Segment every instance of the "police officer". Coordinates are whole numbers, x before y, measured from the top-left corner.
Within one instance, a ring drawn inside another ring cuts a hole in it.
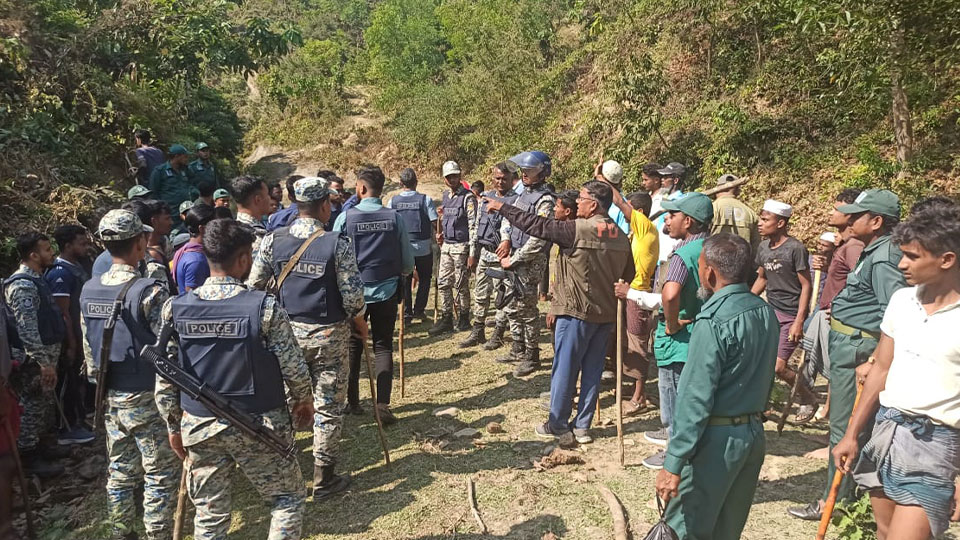
[[[192,177],[192,181],[196,184],[203,182],[207,182],[213,185],[217,186],[221,185],[218,172],[214,163],[211,158],[211,151],[208,145],[204,142],[198,142],[195,147],[197,159],[189,163],[188,168],[188,174]]]
[[[434,327],[429,330],[429,335],[433,336],[454,330],[452,310],[455,300],[460,307],[459,319],[457,329],[462,331],[470,329],[470,316],[468,311],[470,303],[467,273],[476,265],[476,217],[477,203],[476,198],[471,191],[462,185],[461,167],[454,161],[446,161],[442,167],[442,173],[448,190],[443,193],[441,222],[442,232],[437,235],[437,243],[441,244],[438,277],[438,286],[440,297],[440,317]],[[455,299],[454,288],[458,289]]]
[[[154,196],[166,202],[170,208],[179,208],[184,201],[193,200],[197,195],[197,183],[190,179],[188,168],[189,154],[185,147],[179,144],[175,144],[170,147],[167,162],[155,168],[151,175],[148,187]],[[173,216],[174,226],[180,223],[179,216]]]
[[[891,243],[891,234],[900,217],[900,204],[897,195],[888,190],[870,189],[860,193],[853,203],[839,206],[838,211],[849,216],[849,227],[854,237],[866,245],[854,270],[848,274],[846,284],[832,301],[829,338],[830,378],[829,414],[830,430],[830,446],[837,444],[845,433],[853,408],[858,380],[862,382],[872,365],[874,352],[879,341],[881,319],[893,293],[907,284],[898,266],[902,253],[898,245]],[[822,512],[823,501],[827,498],[835,469],[834,461],[829,459],[826,489],[822,499],[806,506],[789,508],[788,512],[795,517],[807,520],[818,520]],[[840,487],[839,498],[850,495],[853,483],[846,477]],[[869,428],[862,436],[869,439]]]
[[[751,291],[744,279],[753,260],[749,243],[740,237],[727,232],[705,239],[698,263],[701,291],[709,296],[696,318],[688,346],[697,353],[689,355],[680,386],[665,462],[656,479],[657,494],[664,500],[678,499],[667,505],[665,519],[680,538],[734,540],[740,537],[751,506],[765,452],[765,441],[761,416],[773,383],[779,328],[774,310]]]
[[[512,282],[508,280],[508,291],[514,295],[504,310],[509,320],[513,344],[510,353],[496,360],[505,363],[519,362],[514,374],[518,376],[528,375],[540,367],[539,354],[540,316],[537,305],[538,298],[537,285],[548,262],[550,244],[545,240],[534,237],[515,227],[511,227],[507,218],[501,225],[501,245],[498,249],[501,267],[516,272],[524,287],[523,291],[512,290]],[[552,172],[552,164],[548,155],[539,151],[526,151],[510,159],[520,170],[524,190],[513,204],[521,210],[542,217],[553,217],[557,198],[546,186],[546,180]]]
[[[20,433],[17,443],[26,472],[43,477],[54,476],[63,473],[63,467],[47,462],[44,457],[66,457],[67,453],[55,446],[41,445],[41,436],[46,436],[52,427],[53,390],[57,380],[56,370],[62,343],[66,335],[66,326],[62,315],[42,274],[54,261],[54,253],[47,236],[37,232],[28,232],[18,236],[16,244],[21,263],[16,272],[4,281],[4,291],[6,302],[13,316],[23,349],[13,351],[20,364],[11,379],[12,387],[19,394],[23,411]]]
[[[499,259],[496,252],[501,242],[501,232],[502,218],[499,213],[488,213],[486,209],[487,203],[481,200],[477,226],[477,241],[480,258],[477,269],[473,309],[473,330],[467,339],[459,344],[461,349],[480,344],[485,342],[484,329],[487,309],[491,298],[501,286],[501,281],[486,274],[487,269],[501,271]],[[492,189],[481,194],[485,197],[496,198],[508,204],[513,204],[518,197],[512,188],[517,176],[516,169],[501,161],[492,168]],[[498,348],[507,325],[506,313],[501,309],[496,309],[496,325],[487,350]]]
[[[364,308],[363,289],[352,241],[349,236],[324,230],[324,224],[329,220],[331,191],[328,179],[309,177],[295,181],[293,189],[299,216],[289,227],[282,227],[263,238],[247,283],[256,288],[276,287],[279,302],[290,316],[294,335],[305,358],[313,387],[314,419],[313,429],[314,481],[313,495],[317,500],[345,490],[351,481],[349,476],[334,474],[338,458],[348,373],[348,354],[351,329],[365,336],[367,329],[363,316]],[[283,280],[276,283],[295,254],[308,241],[308,246]]]
[[[149,539],[163,539],[172,537],[173,519],[181,462],[168,444],[166,428],[157,406],[157,400],[172,400],[177,395],[170,385],[158,377],[152,365],[138,356],[143,345],[153,344],[160,324],[160,311],[169,294],[167,287],[159,281],[141,276],[136,267],[146,254],[146,233],[153,232],[132,211],[122,209],[109,211],[101,220],[96,234],[110,252],[113,263],[108,272],[85,283],[80,299],[87,372],[91,382],[95,382],[101,365],[108,362],[105,420],[108,454],[107,502],[109,514],[118,530],[131,531],[137,518],[135,490],[143,483],[143,522]],[[110,336],[105,331],[105,325],[118,298],[124,307]],[[110,339],[110,358],[101,358],[103,339]],[[127,532],[124,538],[137,538],[136,532]]]
[[[254,256],[256,257],[262,240],[267,234],[267,229],[263,222],[263,218],[270,212],[272,201],[267,183],[260,178],[249,176],[240,176],[230,181],[230,190],[237,205],[236,221],[251,227],[254,231],[256,237],[254,243]]]
[[[242,281],[251,271],[254,234],[250,229],[233,220],[221,219],[209,224],[204,252],[210,263],[211,275],[200,287],[166,302],[162,312],[163,322],[176,328],[180,363],[215,391],[228,397],[237,408],[253,416],[288,442],[292,442],[295,433],[291,418],[297,427],[308,425],[313,413],[309,372],[285,311],[273,295],[247,288]],[[194,538],[226,538],[231,519],[231,478],[237,466],[272,508],[268,539],[299,539],[306,494],[298,461],[280,459],[258,442],[217,417],[190,397],[180,394],[180,404],[158,403],[167,421],[171,446],[181,456],[186,448],[189,472],[188,491],[196,510]],[[291,405],[289,413],[285,396],[285,385]]]
[[[127,200],[140,199],[147,199],[151,197],[152,193],[146,186],[138,184],[130,188],[127,192]]]
[[[395,423],[395,418],[389,409],[393,376],[393,337],[403,276],[412,273],[414,266],[414,257],[403,219],[396,210],[383,207],[380,198],[386,178],[379,167],[364,167],[357,172],[356,192],[361,202],[339,216],[333,226],[333,231],[342,231],[353,239],[364,290],[366,314],[370,321],[376,368],[376,404],[381,420],[387,424]],[[358,406],[360,365],[363,353],[363,339],[352,338],[348,399],[352,407]]]
[[[416,273],[419,278],[419,283],[415,298],[412,291],[412,278],[406,278],[403,287],[405,310],[404,316],[407,323],[411,323],[414,317],[423,319],[429,295],[433,272],[433,233],[438,216],[432,199],[426,195],[417,191],[418,180],[415,171],[409,167],[400,172],[401,191],[388,202],[388,207],[395,209],[402,219],[409,236],[414,257]]]

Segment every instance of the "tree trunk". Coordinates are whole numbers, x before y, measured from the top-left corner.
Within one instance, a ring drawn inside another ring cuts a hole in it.
[[[909,102],[903,84],[903,72],[902,68],[906,53],[904,41],[904,31],[901,23],[895,27],[892,38],[891,86],[892,98],[892,116],[894,133],[896,145],[896,155],[901,167],[901,175],[905,171],[913,156],[913,133]]]

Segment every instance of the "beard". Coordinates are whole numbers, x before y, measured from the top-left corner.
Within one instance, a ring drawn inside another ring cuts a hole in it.
[[[697,291],[697,298],[703,301],[707,300],[715,293],[703,286],[700,286]]]

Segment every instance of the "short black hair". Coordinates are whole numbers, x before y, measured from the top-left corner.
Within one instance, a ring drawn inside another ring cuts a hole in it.
[[[910,216],[935,208],[954,208],[958,206],[958,203],[954,200],[948,197],[942,196],[931,196],[916,202],[912,207],[910,211]]]
[[[718,233],[707,238],[704,242],[702,250],[706,263],[713,268],[725,279],[733,283],[739,283],[745,281],[753,260],[751,256],[751,247],[747,241],[738,235],[727,233]]]
[[[483,182],[479,180],[475,181],[471,184],[471,191],[478,191],[482,192],[485,190],[485,186]]]
[[[65,224],[57,227],[53,234],[54,239],[60,250],[62,251],[64,247],[74,241],[77,237],[86,236],[88,231],[85,227],[75,224]]]
[[[203,251],[210,263],[223,267],[232,263],[241,252],[251,250],[255,237],[253,229],[232,219],[217,219],[210,222],[205,229],[205,238],[203,244]]]
[[[317,172],[316,176],[331,181],[335,179],[339,179],[338,175],[332,170],[321,169]]]
[[[937,256],[941,255],[947,252],[952,252],[960,256],[960,206],[932,206],[920,212],[912,214],[907,220],[896,227],[893,234],[893,241],[900,245],[909,243],[914,241],[920,244],[924,249]]]
[[[236,201],[241,204],[247,204],[252,197],[261,191],[265,183],[263,179],[258,177],[243,175],[232,179],[229,184],[229,191]]]
[[[374,166],[366,166],[357,171],[357,179],[367,187],[375,196],[379,196],[382,192],[385,182],[385,177],[380,167]]]
[[[838,202],[841,202],[845,204],[853,204],[862,191],[856,188],[845,188],[838,194],[835,200]]]
[[[121,240],[116,240],[104,241],[104,245],[111,256],[124,257],[130,254],[139,239],[142,238],[142,235],[137,235],[132,237]]]
[[[867,212],[871,218],[871,219],[878,216],[882,218],[882,231],[886,233],[891,233],[900,222],[899,216],[891,216],[883,214],[872,212]]]
[[[418,182],[417,176],[415,170],[409,167],[404,169],[400,172],[399,179],[401,185],[408,189],[413,189],[417,186]]]
[[[203,203],[196,204],[186,212],[186,217],[184,222],[191,236],[198,236],[200,227],[206,225],[211,221],[215,219],[215,212],[214,207]]]
[[[137,129],[134,133],[135,137],[139,139],[141,143],[145,144],[149,144],[151,142],[152,138],[151,132],[147,129],[140,128],[142,129]]]
[[[46,235],[37,231],[31,231],[18,235],[16,239],[16,250],[22,262],[28,259],[30,254],[36,252],[38,245],[41,241],[49,241],[49,237]]]
[[[607,183],[595,180],[584,183],[583,187],[588,193],[596,199],[601,209],[605,212],[609,211],[613,199],[611,187]]]
[[[558,202],[565,208],[571,210],[575,215],[578,209],[578,205],[577,200],[579,196],[579,192],[575,190],[565,190],[558,194]]]
[[[514,179],[518,177],[517,169],[515,164],[509,163],[506,161],[502,161],[495,164],[493,167],[503,173],[505,178]]]
[[[645,175],[652,178],[662,178],[662,176],[659,171],[659,170],[663,168],[660,164],[656,163],[647,163],[642,167],[641,171],[642,175]]]
[[[197,185],[197,189],[201,197],[211,197],[216,189],[216,185],[212,182],[208,181],[202,181]]]
[[[291,201],[295,201],[295,182],[305,177],[301,175],[292,175],[288,176],[285,182],[286,191]]]
[[[143,224],[149,224],[154,217],[161,214],[170,212],[169,207],[165,201],[152,199],[135,199],[124,202],[120,209],[128,210],[136,214]]]
[[[633,208],[642,212],[644,215],[649,217],[652,206],[652,197],[647,193],[638,191],[633,193],[628,196],[628,200]]]
[[[234,219],[234,215],[229,207],[219,206],[214,208],[214,219]]]

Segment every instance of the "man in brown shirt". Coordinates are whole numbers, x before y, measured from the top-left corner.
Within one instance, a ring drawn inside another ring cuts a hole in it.
[[[823,270],[826,265],[825,283],[818,304],[820,310],[828,310],[832,301],[845,285],[847,276],[855,267],[864,248],[864,244],[852,236],[851,231],[848,226],[849,216],[841,213],[836,209],[841,205],[853,203],[861,190],[849,188],[843,190],[837,197],[834,203],[834,208],[828,219],[828,225],[836,227],[840,235],[840,243],[829,262],[819,255],[813,258],[812,266],[814,270]]]

